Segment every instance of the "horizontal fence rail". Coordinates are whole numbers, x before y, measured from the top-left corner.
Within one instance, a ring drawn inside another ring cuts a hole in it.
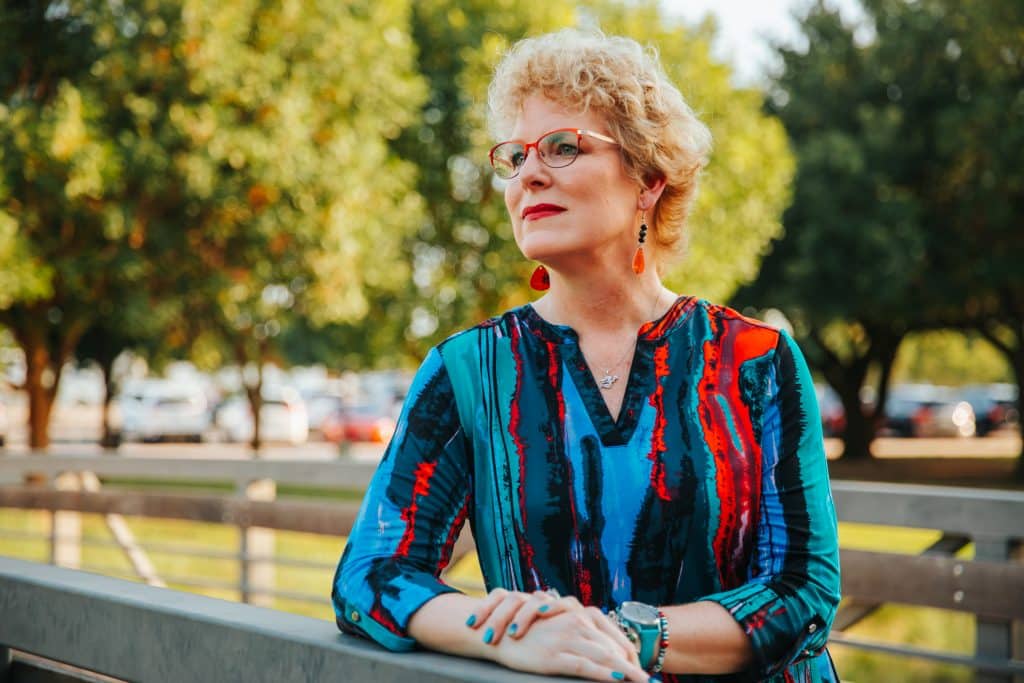
[[[414,652],[398,657],[358,638],[341,634],[327,621],[50,566],[0,556],[0,678],[31,679],[32,658],[18,656],[23,652],[119,679],[152,683],[191,681],[373,681],[377,683],[425,682],[538,683],[549,679],[515,672],[488,663],[427,652]]]
[[[1020,544],[1024,535],[1024,493],[948,487],[833,481],[832,488],[839,521],[936,530],[943,536],[919,556],[848,549],[841,550],[844,601],[833,625],[832,642],[857,648],[968,666],[980,672],[976,680],[986,683],[1024,682],[1024,566]],[[326,502],[253,500],[244,493],[252,482],[268,481],[295,486],[348,489],[365,489],[377,465],[349,460],[316,461],[280,460],[215,460],[102,456],[0,456],[0,503],[0,507],[62,511],[169,518],[237,525],[242,532],[239,552],[210,551],[176,544],[146,544],[144,551],[238,560],[242,568],[240,585],[167,576],[163,580],[185,586],[238,588],[243,600],[271,596],[324,604],[326,596],[275,590],[259,579],[258,568],[276,565],[327,569],[327,564],[273,557],[272,547],[248,539],[261,528],[340,536],[349,533],[359,506],[353,501]],[[886,603],[938,608],[974,614],[977,624],[977,648],[972,656],[853,637],[846,631]],[[197,482],[235,482],[236,495],[222,495],[100,490],[64,490],[20,483],[31,473],[51,480],[73,472],[90,472],[101,478],[185,480]],[[467,527],[455,547],[452,564],[474,547]],[[955,556],[970,543],[975,549],[973,560]],[[116,574],[128,574],[124,569],[90,567]],[[82,539],[79,532],[77,541],[85,545],[99,539]],[[55,531],[50,540],[56,546],[61,540]]]

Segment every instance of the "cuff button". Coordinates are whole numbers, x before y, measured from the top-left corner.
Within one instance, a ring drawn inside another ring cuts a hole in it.
[[[811,623],[808,627],[808,633],[813,633],[816,631],[817,627],[816,623]]]
[[[360,616],[358,612],[358,611],[353,610],[350,614],[350,620],[354,622],[358,622],[360,620]]]

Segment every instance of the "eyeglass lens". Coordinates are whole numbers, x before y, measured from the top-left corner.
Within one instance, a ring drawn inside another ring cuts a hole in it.
[[[536,144],[536,149],[541,160],[547,165],[555,168],[567,166],[574,161],[579,152],[578,137],[576,131],[556,131],[543,136]],[[495,148],[492,154],[492,164],[498,177],[511,178],[518,174],[528,155],[528,147],[535,146],[516,142],[506,142]]]

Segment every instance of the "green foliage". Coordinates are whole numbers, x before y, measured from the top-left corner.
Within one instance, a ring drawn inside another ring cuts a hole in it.
[[[856,394],[872,366],[884,385],[899,342],[910,330],[978,327],[1008,342],[1007,355],[1016,347],[1024,375],[1024,344],[1013,341],[1015,328],[1024,342],[1024,233],[1019,228],[1024,182],[1016,150],[1024,144],[1023,56],[1018,45],[1024,22],[1024,8],[1017,2],[962,3],[951,0],[869,0],[865,4],[874,36],[862,45],[837,14],[819,1],[801,21],[809,49],[780,49],[785,68],[774,84],[768,106],[785,124],[799,159],[792,206],[785,213],[786,236],[774,244],[755,285],[741,294],[739,303],[780,307],[793,322],[810,358],[842,395],[848,411],[859,411]]]
[[[414,121],[425,90],[413,64],[413,46],[408,34],[408,4],[399,0],[349,3],[244,2],[212,4],[198,1],[150,0],[144,3],[37,3],[3,13],[4,42],[31,48],[3,58],[8,63],[0,84],[0,263],[18,289],[5,287],[0,297],[0,321],[10,326],[30,357],[30,326],[36,338],[53,337],[50,351],[56,367],[107,306],[118,307],[118,325],[160,339],[160,346],[183,354],[193,340],[202,339],[203,354],[241,363],[274,355],[277,335],[297,318],[312,325],[368,319],[371,290],[394,290],[409,280],[400,249],[404,236],[421,221],[422,201],[412,189],[416,168],[393,153],[389,143]],[[168,304],[176,310],[155,333],[150,318]]]
[[[728,69],[710,58],[711,24],[691,29],[666,17],[654,1],[624,4],[608,0],[584,10],[572,2],[539,0],[313,3],[151,0],[138,4],[40,2],[1,29],[24,56],[4,54],[4,175],[0,184],[0,262],[4,265],[0,308],[47,297],[44,308],[81,309],[85,328],[111,313],[91,304],[109,301],[117,310],[115,327],[160,341],[142,347],[148,356],[188,355],[205,367],[264,358],[352,367],[415,362],[430,344],[530,297],[527,280],[531,268],[514,243],[500,188],[487,165],[484,105],[493,66],[517,39],[567,26],[595,25],[657,47],[670,75],[712,129],[717,144],[691,223],[690,256],[668,278],[681,291],[722,299],[753,274],[765,243],[777,233],[793,164],[780,124],[761,112],[757,93],[732,88]],[[68,245],[71,231],[85,242]]]
[[[953,329],[911,334],[902,343],[892,371],[894,382],[931,382],[947,385],[959,385],[977,383],[1013,382],[1013,373],[1004,355],[977,334],[968,334]]]

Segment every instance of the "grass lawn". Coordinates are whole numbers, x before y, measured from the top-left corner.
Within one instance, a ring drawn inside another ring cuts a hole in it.
[[[953,652],[970,653],[974,647],[973,616],[938,610],[887,605],[849,630],[850,635]],[[275,540],[275,557],[325,563],[325,569],[276,566],[276,586],[278,590],[318,594],[323,598],[314,604],[276,598],[274,608],[318,618],[334,620],[329,598],[333,567],[343,547],[344,538],[278,531]],[[919,681],[966,682],[972,680],[970,669],[860,651],[836,645],[830,647],[843,681],[859,682],[915,683]],[[239,545],[239,530],[233,526],[148,518],[126,518],[140,544],[161,544],[205,552],[235,552]],[[891,552],[918,553],[939,538],[938,532],[844,523],[839,526],[842,547]],[[48,561],[48,541],[44,538],[28,540],[5,537],[4,532],[47,534],[50,529],[50,515],[46,512],[0,508],[0,554],[41,562]],[[237,585],[239,569],[235,560],[186,556],[164,552],[149,551],[158,575]],[[137,581],[121,549],[82,544],[82,565],[86,569],[92,568],[119,577]],[[475,555],[469,555],[449,571],[449,579],[461,587],[483,586]],[[102,516],[82,514],[83,539],[113,540]],[[239,600],[237,589],[213,587],[202,588],[170,583],[170,587],[229,600]],[[348,497],[335,491],[304,490],[291,493],[305,497],[329,497],[336,500]],[[970,545],[959,554],[964,557],[974,556]]]

